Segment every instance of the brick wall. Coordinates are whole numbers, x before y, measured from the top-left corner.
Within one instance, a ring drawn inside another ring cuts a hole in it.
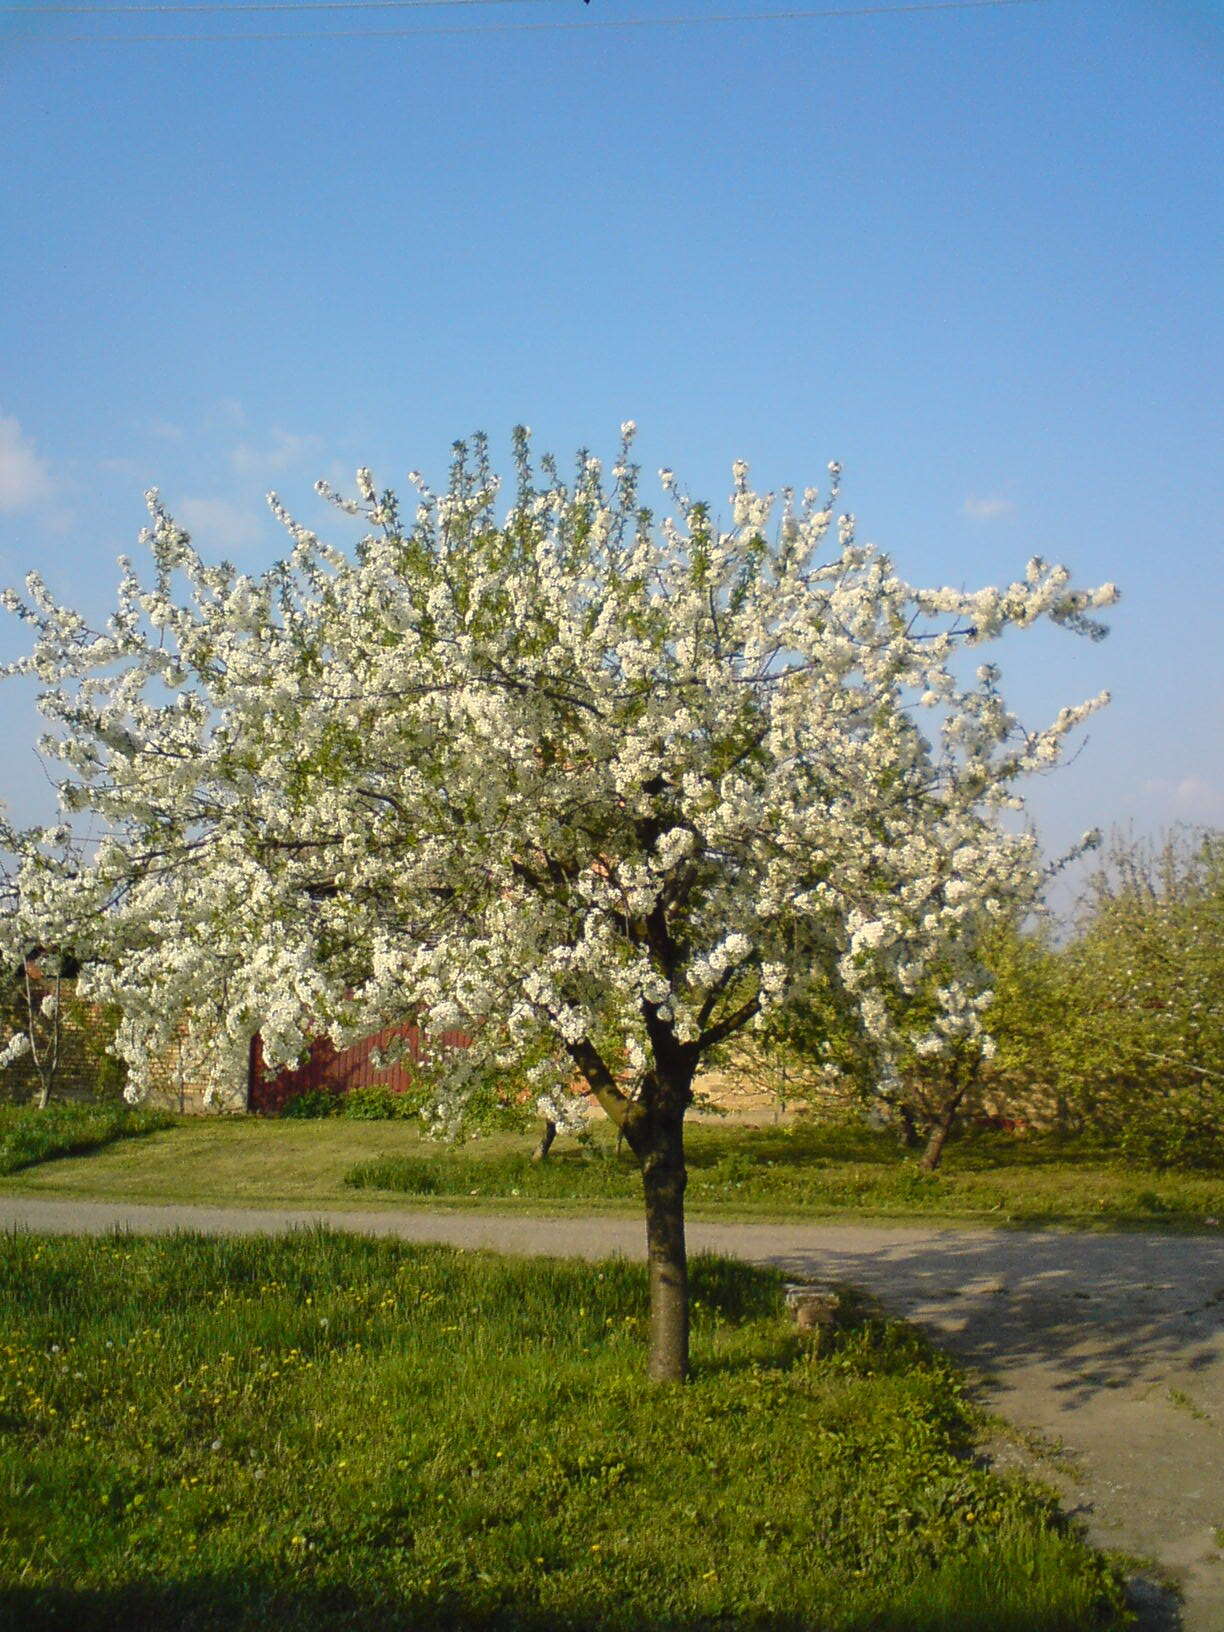
[[[77,998],[73,979],[60,981],[61,1010],[58,1065],[52,1090],[52,1099],[90,1100],[102,1093],[115,1096],[122,1092],[123,1072],[106,1048],[113,1033],[113,1022],[101,1007]],[[247,1082],[245,1069],[209,1108],[204,1105],[204,1085],[184,1067],[181,1044],[169,1050],[154,1068],[153,1080],[146,1103],[196,1114],[209,1110],[246,1110]],[[23,1103],[34,1099],[40,1088],[39,1074],[29,1054],[0,1070],[0,1102]],[[1,1027],[0,1044],[7,1042],[27,1014],[23,977],[14,981]],[[35,1006],[55,988],[32,963],[29,971]]]
[[[112,1093],[121,1092],[122,1078],[114,1063],[107,1063],[106,1048],[112,1028],[100,1007],[77,999],[74,981],[66,978],[59,983],[60,1006],[57,1060],[52,1089],[53,1098],[92,1098],[105,1089]],[[36,1097],[42,1082],[32,1054],[28,1053],[0,1070],[0,1099],[18,1104]],[[7,1043],[16,1030],[26,1030],[29,1015],[24,974],[12,980],[0,1025],[2,1043]],[[55,981],[46,979],[33,962],[27,967],[33,1005],[37,1010],[45,997],[55,992]],[[49,1052],[53,1039],[52,1022],[39,1017],[35,1026],[40,1056]]]

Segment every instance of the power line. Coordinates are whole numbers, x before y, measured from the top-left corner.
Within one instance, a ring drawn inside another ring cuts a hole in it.
[[[102,15],[228,13],[419,9],[455,6],[538,3],[538,0],[239,0],[235,3],[227,3],[223,0],[202,0],[202,3],[148,3],[83,5],[61,4],[16,5],[0,4],[0,12],[21,15]]]
[[[118,44],[292,42],[314,40],[387,40],[434,36],[481,35],[669,27],[673,28],[740,23],[781,22],[986,9],[1046,4],[1049,0],[914,0],[910,3],[778,11],[730,13],[527,23],[495,23],[484,25],[427,25],[404,29],[346,29],[305,31],[133,34],[65,34],[4,31],[3,38],[39,41],[48,44]],[[362,9],[388,5],[396,0],[314,0],[319,9]],[[401,5],[511,3],[507,0],[397,0]],[[283,9],[314,9],[308,0],[283,0]],[[75,13],[115,15],[100,8],[89,7]],[[248,9],[281,9],[270,0],[263,6],[250,5]],[[215,6],[218,11],[238,11],[240,6]],[[150,6],[130,9],[156,11],[170,8]],[[188,11],[211,9],[203,5],[183,8]],[[4,8],[0,10],[31,11],[30,7]]]

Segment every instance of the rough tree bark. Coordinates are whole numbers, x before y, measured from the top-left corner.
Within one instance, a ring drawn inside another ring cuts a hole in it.
[[[650,1335],[648,1375],[654,1382],[682,1382],[687,1378],[689,1359],[688,1269],[685,1238],[684,1199],[687,1180],[683,1138],[684,1115],[692,1101],[692,1083],[700,1048],[680,1045],[656,1028],[656,1061],[661,1053],[668,1063],[647,1073],[633,1098],[623,1091],[594,1047],[586,1041],[570,1045],[570,1052],[596,1097],[633,1152],[642,1173],[645,1206],[650,1300]]]
[[[57,967],[49,995],[54,999],[53,1010],[47,1019],[46,1036],[39,1040],[39,1016],[43,1014],[42,1004],[32,986],[30,963],[27,959],[24,968],[24,979],[28,1037],[30,1045],[30,1056],[39,1084],[35,1097],[36,1108],[40,1111],[46,1109],[51,1099],[58,1066],[60,1049],[62,984],[61,970]]]
[[[540,1137],[532,1152],[531,1160],[538,1163],[544,1161],[548,1155],[556,1136],[557,1130],[556,1123],[550,1119],[544,1119]]]
[[[926,1175],[933,1174],[939,1167],[945,1145],[953,1124],[956,1112],[964,1096],[965,1089],[961,1087],[945,1100],[931,1126],[926,1147],[918,1163],[919,1170]]]
[[[945,1145],[955,1121],[956,1115],[967,1093],[978,1077],[979,1062],[975,1057],[958,1061],[951,1091],[944,1100],[930,1130],[926,1148],[918,1164],[919,1170],[928,1175],[933,1174],[939,1167]]]
[[[687,1378],[689,1359],[689,1305],[684,1203],[687,1176],[683,1143],[684,1104],[656,1107],[626,1127],[626,1136],[641,1167],[645,1204],[650,1303],[650,1342],[648,1372],[652,1382],[682,1382]]]

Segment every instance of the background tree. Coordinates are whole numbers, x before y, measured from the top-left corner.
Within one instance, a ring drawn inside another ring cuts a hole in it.
[[[1052,1040],[1056,1081],[1082,1120],[1113,1145],[1143,1160],[1178,1166],[1217,1166],[1224,1163],[1224,833],[1206,830],[1179,830],[1152,844],[1116,835],[1083,893],[1075,933],[1061,953],[1063,989],[1070,993]]]
[[[878,1105],[880,1085],[878,1078],[879,1056],[864,1029],[858,1009],[839,984],[816,971],[805,995],[772,1012],[761,1025],[734,1033],[712,1062],[736,1084],[772,1097],[778,1116],[796,1107],[833,1120]]]
[[[1057,927],[1051,917],[1044,916],[1026,925],[1011,921],[997,926],[984,945],[983,956],[990,970],[993,995],[988,1022],[997,1049],[987,1071],[992,1101],[1007,1104],[1018,1117],[1032,1120],[1039,1126],[1051,1124],[1064,1135],[1082,1130],[1080,1108],[1063,1080],[1062,1057],[1063,1042],[1076,1017],[1077,998],[1067,961],[1057,939]]]
[[[1051,942],[1045,922],[1023,931],[1015,919],[986,912],[980,922],[964,928],[966,944],[974,944],[991,998],[984,1016],[990,1032],[932,1053],[918,1049],[936,1019],[948,971],[936,962],[915,991],[890,994],[899,1044],[890,1074],[881,1080],[878,1056],[854,1006],[826,982],[772,1017],[765,1032],[739,1034],[724,1050],[725,1065],[733,1077],[789,1099],[812,1114],[833,1120],[862,1115],[892,1125],[904,1152],[919,1152],[919,1167],[929,1174],[940,1167],[949,1138],[960,1123],[1003,1101],[1021,1118],[1032,1112],[1035,1098],[1049,1098],[1060,1073],[1057,1032],[1071,987],[1070,975]]]
[[[996,1049],[985,1085],[991,1099],[1065,1134],[1085,1134],[1146,1164],[1215,1167],[1224,1162],[1224,834],[1183,828],[1153,843],[1115,835],[1086,882],[1073,923],[1061,940],[1050,917],[1023,928],[1014,922],[998,924],[983,937],[982,954],[994,993],[987,1019]]]
[[[1074,978],[1054,945],[1049,917],[1028,914],[1029,901],[1010,912],[999,911],[997,902],[986,902],[984,912],[966,932],[972,935],[991,997],[985,1015],[989,1035],[964,1040],[931,1056],[916,1045],[903,1050],[898,1065],[898,1085],[885,1098],[902,1131],[906,1148],[921,1149],[919,1168],[929,1174],[939,1169],[949,1137],[968,1118],[989,1119],[1000,1115],[1045,1123],[1053,1115],[1064,1132],[1070,1123],[1069,1102],[1062,1088],[1061,1049],[1075,1004]],[[943,971],[937,965],[912,1001],[908,1017],[912,1034],[936,1004]],[[1059,868],[1099,842],[1093,833],[1057,864]]]
[[[370,529],[349,555],[325,545],[272,502],[294,539],[291,555],[258,579],[203,562],[152,494],[151,582],[124,561],[117,612],[102,632],[57,602],[36,574],[5,603],[35,630],[35,652],[14,668],[41,676],[65,811],[86,812],[105,836],[93,850],[25,843],[19,921],[49,945],[67,922],[88,939],[90,990],[122,1008],[118,1040],[136,1091],[182,1023],[206,1070],[239,1069],[257,1029],[270,1063],[293,1061],[320,1029],[339,1044],[415,1012],[434,1033],[463,1027],[476,1043],[436,1067],[435,1125],[444,1132],[461,1118],[466,1082],[529,1058],[542,1093],[578,1073],[633,1150],[643,1175],[651,1297],[651,1375],[683,1378],[688,1348],[683,1124],[698,1066],[724,1041],[827,984],[852,1006],[886,1076],[902,1045],[931,1057],[979,1038],[985,981],[968,926],[990,905],[1028,901],[1037,884],[1034,841],[994,821],[1024,772],[1055,762],[1066,734],[1104,698],[1062,712],[1047,729],[1027,734],[1005,705],[992,664],[963,680],[957,652],[1044,617],[1095,635],[1088,613],[1117,592],[1073,590],[1066,570],[1033,559],[1019,582],[975,592],[913,588],[835,512],[837,466],[829,494],[756,494],[737,463],[727,525],[660,472],[673,511],[659,523],[640,501],[628,426],[611,473],[583,452],[568,484],[548,458],[533,472],[525,432],[516,433],[517,492],[501,520],[483,440],[458,448],[445,493],[419,479],[409,513],[360,470],[357,499],[336,501]],[[922,1035],[906,1033],[904,1000],[942,970]]]

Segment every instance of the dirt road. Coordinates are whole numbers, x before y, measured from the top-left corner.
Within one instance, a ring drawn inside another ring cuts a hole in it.
[[[1021,1460],[1061,1488],[1068,1509],[1084,1519],[1097,1544],[1151,1557],[1185,1594],[1181,1608],[1141,1575],[1134,1584],[1147,1628],[1224,1631],[1224,1237],[967,1230],[832,1224],[775,1225],[691,1223],[690,1250],[720,1252],[779,1267],[795,1279],[852,1281],[871,1289],[891,1311],[913,1319],[981,1376],[984,1402],[1047,1447],[1035,1450],[1001,1439],[998,1460]],[[333,1213],[114,1204],[0,1196],[0,1228],[56,1233],[201,1231],[262,1234],[322,1222],[341,1229],[499,1251],[596,1257],[643,1253],[642,1226],[628,1218],[534,1218],[471,1212]]]

